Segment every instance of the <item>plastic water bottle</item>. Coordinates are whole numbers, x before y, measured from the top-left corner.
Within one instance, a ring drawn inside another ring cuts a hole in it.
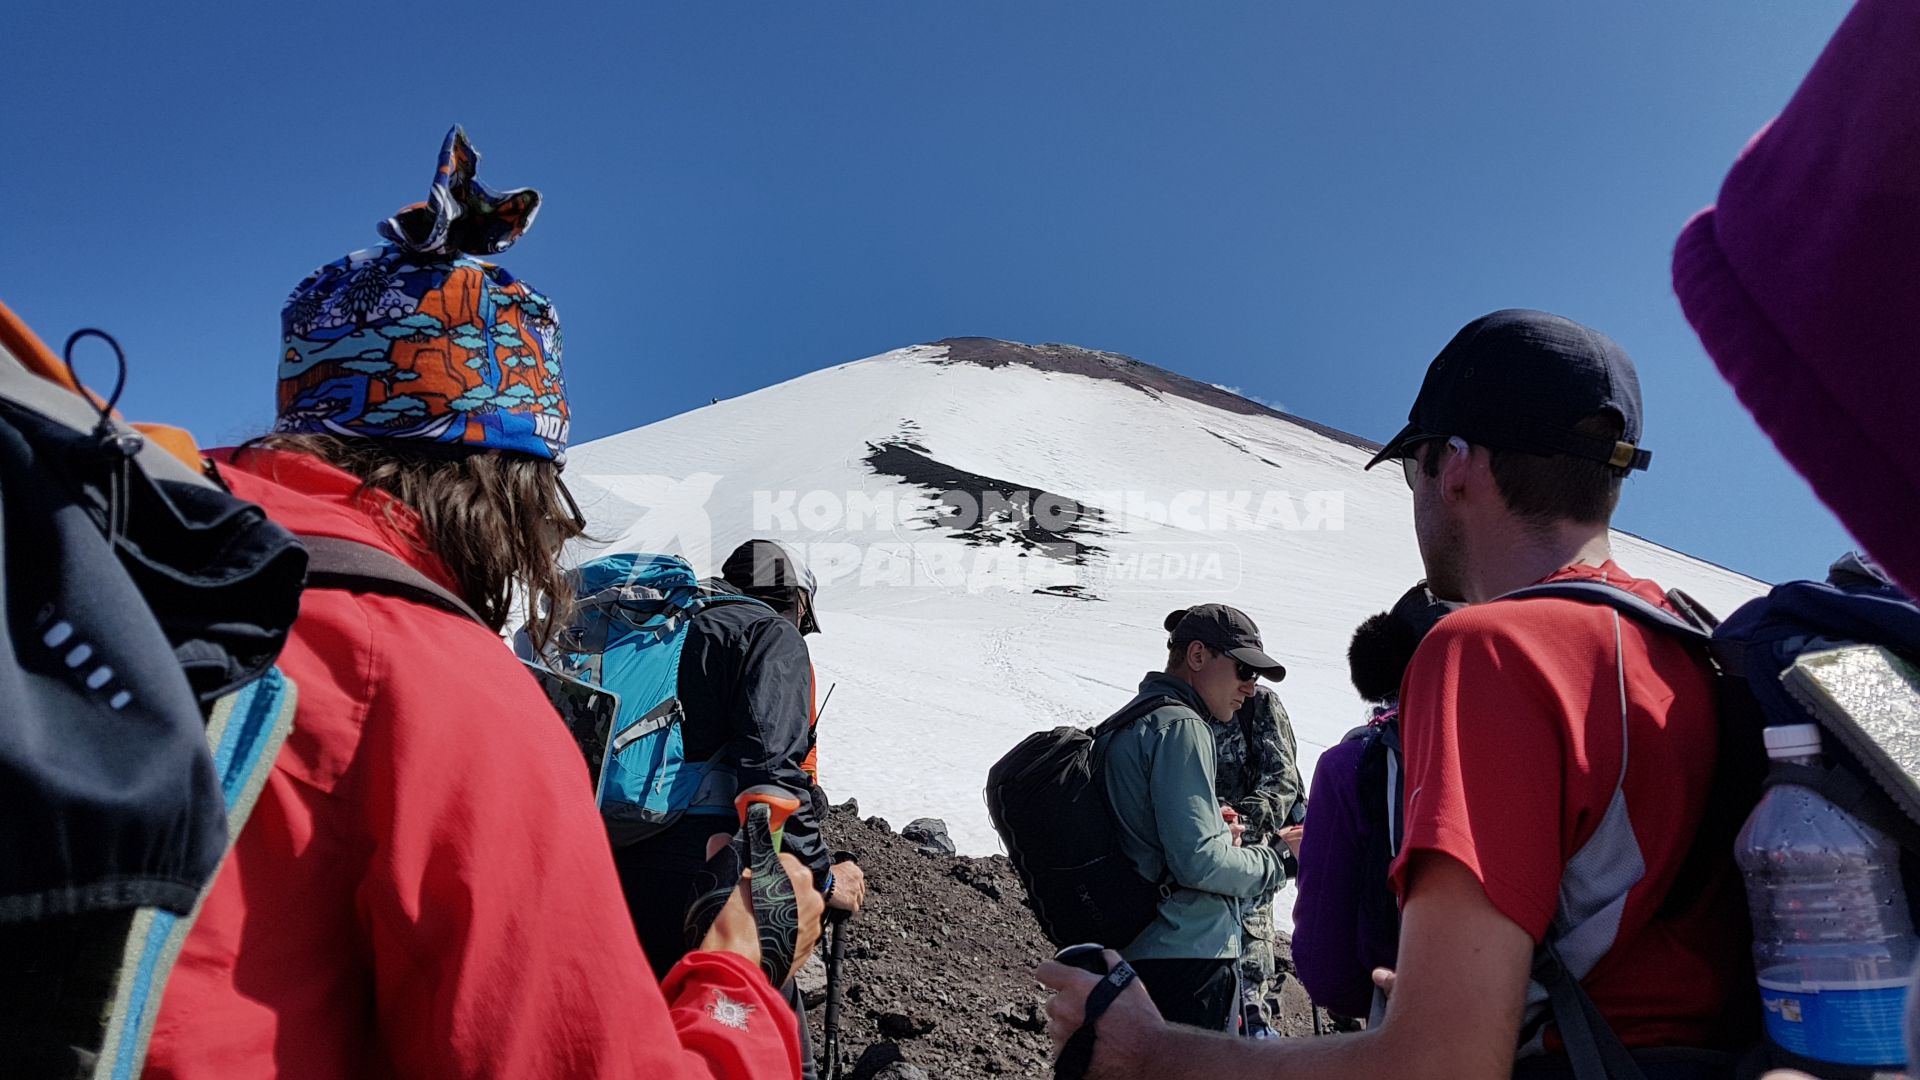
[[[1769,1039],[1780,1048],[1816,1061],[1846,1065],[1903,1067],[1906,1059],[1901,1028],[1908,978],[1914,967],[1916,940],[1901,879],[1898,845],[1808,788],[1788,784],[1768,788],[1736,839],[1735,855],[1744,876],[1754,928],[1754,956]],[[1804,723],[1767,728],[1763,734],[1769,756],[1776,761],[1821,766],[1820,727]]]

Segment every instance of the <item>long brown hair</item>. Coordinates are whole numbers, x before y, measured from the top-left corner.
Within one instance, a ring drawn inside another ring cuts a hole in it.
[[[453,576],[459,594],[497,633],[507,626],[516,584],[526,592],[529,635],[536,649],[543,649],[569,623],[573,606],[572,586],[558,561],[565,543],[585,534],[570,499],[563,495],[554,462],[495,451],[314,434],[270,434],[248,442],[247,446],[306,453],[360,478],[363,492],[374,488],[392,495],[419,513],[427,546]]]

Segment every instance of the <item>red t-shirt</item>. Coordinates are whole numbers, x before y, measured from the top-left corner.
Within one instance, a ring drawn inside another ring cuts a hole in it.
[[[1455,858],[1479,879],[1493,905],[1540,943],[1556,913],[1565,865],[1595,832],[1619,782],[1623,747],[1614,609],[1578,601],[1538,598],[1483,603],[1450,614],[1424,639],[1404,678],[1401,719],[1405,773],[1405,840],[1392,877],[1404,903],[1408,855],[1437,851]],[[1629,890],[1614,943],[1582,984],[1628,1046],[1677,1045],[1728,1048],[1738,1045],[1753,1024],[1733,992],[1750,983],[1749,932],[1730,851],[1722,872],[1689,911],[1656,919],[1700,824],[1715,764],[1717,731],[1712,674],[1679,639],[1621,617],[1618,628],[1627,704],[1628,764],[1622,790],[1646,874]],[[1610,561],[1603,566],[1573,565],[1546,580],[1600,579],[1665,606],[1659,585],[1629,577]]]

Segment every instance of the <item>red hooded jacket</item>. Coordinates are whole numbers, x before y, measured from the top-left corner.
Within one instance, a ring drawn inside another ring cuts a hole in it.
[[[215,881],[166,990],[148,1062],[148,1077],[648,1077],[797,1077],[800,1051],[792,1012],[754,964],[728,953],[692,953],[657,984],[634,934],[582,759],[540,691],[501,641],[470,620],[394,597],[309,589],[280,665],[299,687],[296,721],[252,816]],[[380,547],[451,588],[445,568],[407,540],[419,526],[411,510],[378,492],[357,500],[358,480],[309,456],[270,451],[213,454],[230,489],[297,533],[357,540]]]

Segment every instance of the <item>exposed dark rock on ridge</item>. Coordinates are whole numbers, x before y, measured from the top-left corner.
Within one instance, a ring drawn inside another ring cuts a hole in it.
[[[1272,408],[1220,388],[1121,354],[1056,343],[1028,344],[981,337],[951,337],[930,344],[948,347],[947,363],[969,363],[991,368],[1019,364],[1042,370],[1116,381],[1150,395],[1172,395],[1240,414],[1273,416],[1349,445],[1370,451],[1381,448],[1377,442]]]

